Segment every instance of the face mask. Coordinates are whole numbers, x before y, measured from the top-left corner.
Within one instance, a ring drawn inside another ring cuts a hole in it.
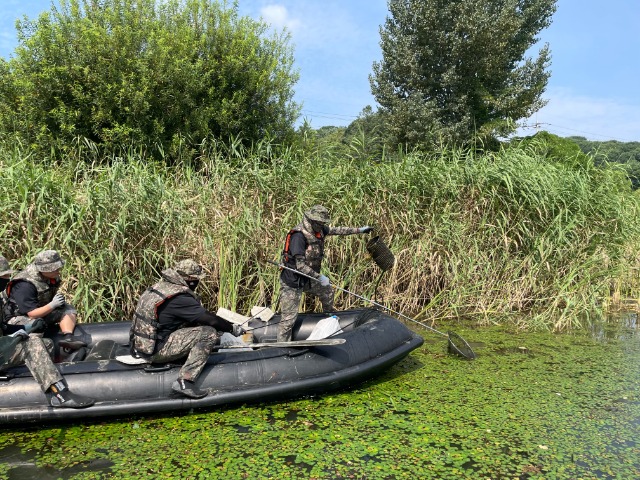
[[[190,280],[185,282],[187,283],[187,284],[192,291],[195,291],[199,283],[199,280]]]
[[[10,280],[8,279],[0,278],[0,292],[3,291],[4,291]]]
[[[317,222],[312,222],[311,224],[314,232],[319,233],[321,233],[323,230],[325,226],[325,224]]]

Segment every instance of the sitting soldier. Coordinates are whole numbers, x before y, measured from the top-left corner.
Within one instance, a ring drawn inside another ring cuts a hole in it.
[[[79,338],[73,336],[76,324],[77,311],[73,306],[67,303],[63,295],[58,292],[61,282],[60,272],[65,263],[56,250],[45,250],[36,255],[33,262],[11,279],[6,288],[5,295],[5,304],[3,308],[6,323],[13,325],[27,325],[36,319],[43,318],[47,326],[59,325],[59,333],[63,337],[57,342],[60,346],[69,350],[76,350],[83,347],[87,344]]]
[[[205,309],[195,291],[201,278],[205,277],[201,266],[191,259],[181,261],[172,269],[167,269],[161,272],[161,280],[143,292],[137,305],[130,333],[131,352],[134,357],[142,357],[153,363],[163,363],[187,358],[171,388],[179,394],[195,399],[205,397],[209,392],[198,389],[195,383],[207,361],[209,355],[219,337],[218,331],[232,332],[236,335],[243,334],[244,330],[216,316]]]
[[[48,354],[54,348],[51,339],[45,339],[29,334],[23,329],[17,326],[7,325],[3,320],[1,324],[0,337],[6,333],[11,333],[14,338],[7,342],[2,343],[0,356],[3,360],[0,364],[0,371],[8,368],[25,364],[34,378],[39,384],[42,390],[49,398],[50,405],[55,408],[81,408],[88,407],[94,404],[95,400],[85,396],[73,393],[69,390],[62,376]],[[0,294],[0,307],[5,299],[4,290],[14,272],[4,257],[0,255]],[[6,336],[3,340],[9,340]],[[0,308],[0,318],[2,317]]]

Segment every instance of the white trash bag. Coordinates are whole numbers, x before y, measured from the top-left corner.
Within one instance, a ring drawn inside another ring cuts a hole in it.
[[[343,333],[339,323],[339,318],[334,315],[333,316],[323,319],[318,322],[309,336],[306,340],[318,340],[327,338],[332,335],[337,334]]]

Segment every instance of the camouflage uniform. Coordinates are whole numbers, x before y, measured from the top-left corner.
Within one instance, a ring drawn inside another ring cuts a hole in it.
[[[59,288],[59,284],[53,285],[44,277],[39,272],[49,272],[61,269],[64,265],[64,261],[60,257],[59,253],[53,250],[47,250],[38,254],[32,263],[28,265],[25,269],[13,277],[6,289],[3,311],[6,322],[13,325],[25,325],[34,320],[26,315],[22,315],[16,302],[12,299],[10,294],[12,286],[19,281],[25,281],[31,283],[37,290],[37,301],[39,308],[49,303],[57,292]],[[66,314],[77,314],[76,309],[70,304],[66,304],[56,309],[46,316],[47,323],[52,324],[59,323]]]
[[[188,287],[183,276],[191,276],[197,278],[203,278],[202,267],[192,260],[183,260],[177,264],[174,269],[166,269],[161,273],[162,279],[143,293],[138,301],[130,334],[132,348],[135,354],[146,356],[153,363],[160,363],[178,360],[187,356],[186,361],[178,375],[179,379],[195,380],[201,372],[218,337],[217,331],[211,326],[201,326],[185,328],[180,328],[170,334],[161,348],[156,352],[157,331],[159,326],[157,312],[159,305],[179,294],[188,294],[199,300],[198,296]]]
[[[289,232],[283,254],[283,264],[313,278],[319,279],[324,252],[325,238],[330,235],[350,235],[360,233],[360,229],[353,227],[329,227],[330,218],[329,213],[325,207],[317,205],[306,211],[302,221]],[[329,286],[323,286],[318,282],[299,276],[301,287],[292,287],[283,281],[284,269],[281,275],[281,293],[280,300],[281,318],[278,330],[278,341],[290,341],[292,337],[292,330],[297,318],[301,298],[303,293],[309,294],[318,297],[322,305],[323,312],[331,312],[334,308],[334,302],[333,288]],[[288,251],[288,239],[293,232],[301,232],[304,236],[306,244],[305,255],[303,259],[292,258]],[[312,221],[323,225],[320,232],[314,231]]]
[[[36,336],[30,336],[29,338],[17,344],[14,349],[8,361],[0,366],[2,370],[19,365],[26,364],[32,375],[39,384],[44,393],[52,384],[62,380],[62,376],[53,363],[49,355],[53,350],[53,342],[48,339],[44,340]],[[4,257],[0,255],[0,277],[13,274],[14,270],[10,269],[8,262]],[[0,311],[6,298],[4,290],[0,299]],[[0,320],[3,320],[1,310],[0,312]],[[4,322],[2,326],[4,330]]]
[[[13,354],[9,360],[5,365],[0,366],[1,369],[26,364],[33,377],[39,384],[43,392],[46,392],[50,386],[57,382],[62,382],[63,378],[51,359],[50,354],[53,349],[53,342],[49,339],[45,339],[31,335],[28,339],[17,344]]]

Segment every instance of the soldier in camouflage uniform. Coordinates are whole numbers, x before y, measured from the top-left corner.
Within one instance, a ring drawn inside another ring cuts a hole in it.
[[[298,313],[301,298],[303,293],[313,295],[318,297],[322,305],[323,312],[333,312],[333,291],[328,278],[320,273],[324,250],[325,238],[330,235],[347,235],[369,233],[374,229],[368,226],[356,228],[352,227],[329,227],[330,217],[328,210],[324,206],[316,205],[305,212],[302,221],[287,234],[282,260],[283,264],[317,280],[315,281],[286,269],[282,269],[280,278],[281,284],[281,294],[280,298],[281,318],[278,331],[277,341],[290,341],[292,337],[292,332]]]
[[[26,365],[34,378],[48,397],[52,407],[71,408],[83,408],[93,405],[94,399],[73,393],[67,388],[66,383],[49,356],[53,348],[53,342],[49,339],[45,339],[29,334],[18,326],[8,325],[2,322],[2,328],[0,335],[13,331],[12,336],[18,336],[23,340],[16,344],[10,343],[12,350],[4,356],[7,360],[0,366],[0,370],[24,364]],[[0,291],[3,291],[14,271],[10,269],[7,260],[0,254]],[[0,303],[4,302],[4,298],[0,298]]]
[[[204,275],[202,266],[190,259],[181,261],[172,269],[167,269],[161,272],[161,280],[145,291],[138,301],[130,333],[132,356],[143,357],[154,363],[164,363],[187,358],[171,388],[176,392],[191,398],[201,398],[207,395],[208,391],[200,390],[195,383],[208,359],[210,353],[218,338],[218,331],[226,331],[241,334],[241,329],[234,329],[232,324],[205,310],[195,292],[198,283]]]
[[[63,295],[57,291],[61,285],[60,272],[65,263],[56,250],[45,250],[36,255],[33,262],[22,271],[12,278],[6,288],[5,303],[3,309],[6,323],[13,325],[28,325],[36,318],[43,318],[48,326],[58,325],[62,338],[57,342],[61,347],[71,350],[76,350],[87,345],[81,338],[74,337],[73,333],[76,325],[77,311],[72,305],[67,303]]]

